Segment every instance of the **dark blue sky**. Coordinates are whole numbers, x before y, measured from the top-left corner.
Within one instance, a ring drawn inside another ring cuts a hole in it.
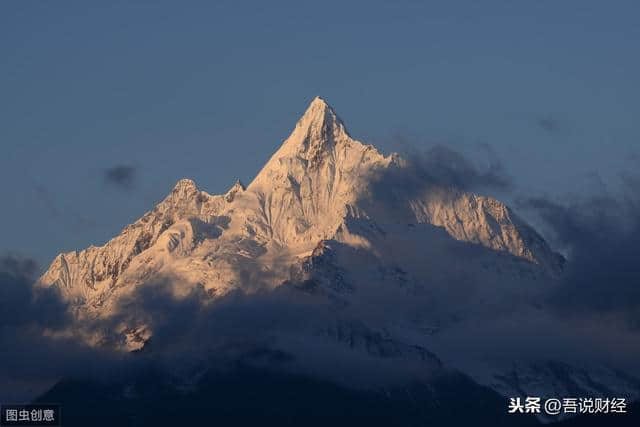
[[[638,165],[640,142],[640,54],[640,3],[633,1],[581,1],[305,2],[180,2],[176,1],[66,2],[6,1],[0,3],[0,159],[2,240],[0,251],[15,251],[47,263],[56,253],[101,244],[164,197],[179,178],[190,177],[209,193],[224,192],[237,177],[248,183],[289,132],[315,94],[331,102],[354,136],[388,152],[402,147],[403,141],[419,148],[441,142],[482,161],[482,144],[490,144],[518,185],[518,191],[558,194],[591,191],[593,186],[615,186],[615,175]],[[121,165],[127,166],[122,186],[105,184],[105,170]]]

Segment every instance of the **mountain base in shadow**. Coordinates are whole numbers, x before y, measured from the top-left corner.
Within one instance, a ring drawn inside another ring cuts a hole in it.
[[[62,381],[36,401],[62,405],[62,426],[198,426],[221,425],[248,426],[357,426],[504,426],[513,427],[542,425],[533,415],[511,415],[507,413],[507,400],[490,389],[477,384],[464,375],[454,373],[443,375],[428,384],[418,383],[404,387],[372,391],[355,390],[311,377],[279,373],[269,370],[242,367],[231,373],[207,374],[189,389],[169,383],[164,375],[154,372],[148,372],[130,381],[102,382],[70,379]],[[557,427],[624,426],[637,426],[640,407],[636,403],[629,408],[629,414],[586,415],[550,425]]]
[[[526,416],[514,417],[506,413],[506,400],[489,389],[478,385],[466,377],[458,374],[447,374],[428,384],[414,384],[406,387],[373,391],[354,390],[329,382],[307,377],[251,368],[241,368],[232,373],[206,375],[190,390],[180,389],[164,380],[162,375],[150,372],[131,381],[111,383],[75,380],[63,380],[36,401],[62,404],[63,426],[188,426],[220,425],[249,426],[264,425],[293,426],[352,426],[356,425],[379,426],[532,426],[540,424],[534,417]]]

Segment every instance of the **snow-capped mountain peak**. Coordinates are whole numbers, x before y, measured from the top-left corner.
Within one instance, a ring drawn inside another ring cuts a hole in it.
[[[397,154],[384,156],[376,148],[353,139],[336,113],[322,98],[315,97],[292,131],[247,188],[238,180],[225,192],[216,196],[200,190],[192,179],[180,179],[170,193],[152,209],[104,245],[58,255],[39,282],[39,286],[55,286],[73,307],[78,319],[107,320],[118,327],[107,332],[91,330],[90,343],[118,342],[128,350],[140,349],[154,332],[148,315],[138,316],[137,292],[165,283],[176,299],[195,294],[207,304],[233,292],[251,296],[257,293],[293,292],[294,300],[308,296],[331,313],[314,321],[339,323],[315,325],[321,340],[379,357],[397,357],[433,368],[441,364],[426,348],[433,343],[420,331],[439,331],[479,312],[496,311],[487,301],[503,300],[533,303],[539,289],[554,284],[565,260],[548,246],[544,239],[501,201],[458,188],[442,186],[425,179]],[[508,378],[491,375],[480,380],[499,392],[512,392]],[[438,307],[438,294],[451,291],[452,285],[458,286],[454,307]],[[360,318],[363,313],[375,314],[368,319]],[[533,391],[535,385],[519,384]],[[85,322],[77,322],[81,331]]]
[[[291,145],[298,143],[304,144],[313,141],[322,141],[329,144],[335,139],[349,136],[343,122],[337,115],[333,109],[325,100],[320,97],[315,97],[303,115],[296,124],[293,132],[288,141]],[[328,144],[325,148],[332,148]]]
[[[315,97],[292,132],[247,188],[237,180],[225,194],[212,195],[200,190],[191,179],[180,179],[169,195],[149,212],[103,246],[59,255],[39,282],[44,286],[58,284],[69,299],[90,307],[98,307],[118,289],[138,283],[146,278],[176,270],[193,251],[238,251],[258,256],[273,247],[286,248],[289,255],[310,251],[322,241],[330,238],[363,240],[349,233],[358,233],[353,224],[379,229],[384,222],[427,224],[442,228],[454,239],[476,244],[538,264],[548,271],[557,270],[557,257],[540,236],[497,200],[461,191],[423,188],[409,193],[385,181],[385,174],[392,168],[402,174],[402,162],[395,161],[398,155],[384,156],[374,148],[350,137],[341,119],[321,97]],[[226,277],[219,271],[212,274],[210,264],[194,268],[190,262],[189,279],[218,291],[236,286],[234,276]],[[387,189],[396,196],[392,200],[379,200],[374,187]],[[438,197],[443,191],[447,191],[448,197]],[[174,247],[181,247],[185,251],[175,252]],[[177,244],[187,237],[192,240]],[[234,258],[233,263],[246,261]],[[166,259],[166,249],[172,255]],[[197,224],[215,224],[206,227]]]
[[[249,187],[254,188],[260,186],[270,185],[269,178],[270,173],[288,166],[295,166],[307,170],[321,167],[323,163],[330,162],[335,163],[345,159],[337,151],[348,149],[356,142],[349,135],[342,121],[331,107],[321,97],[315,97],[305,112],[296,124],[291,134],[274,154],[254,180]],[[359,143],[357,148],[361,148]]]

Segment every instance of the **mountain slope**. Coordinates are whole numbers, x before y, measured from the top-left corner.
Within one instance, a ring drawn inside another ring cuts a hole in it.
[[[161,236],[173,225],[183,219],[195,218],[207,221],[224,209],[225,205],[231,202],[237,193],[245,190],[239,181],[224,195],[210,195],[203,191],[198,190],[194,182],[188,179],[183,179],[178,182],[170,194],[151,211],[134,223],[125,227],[121,233],[101,247],[92,246],[82,251],[75,251],[58,255],[40,280],[43,285],[56,285],[67,299],[77,304],[95,304],[97,295],[102,295],[116,285],[121,275],[129,266],[133,258],[156,244]]]

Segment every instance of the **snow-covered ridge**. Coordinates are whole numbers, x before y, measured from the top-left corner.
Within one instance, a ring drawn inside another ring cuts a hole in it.
[[[222,210],[226,204],[230,203],[238,192],[245,191],[239,180],[225,195],[211,195],[198,189],[191,179],[181,179],[168,196],[140,219],[124,228],[122,232],[102,246],[98,247],[92,246],[83,250],[59,254],[54,260],[49,268],[39,280],[42,285],[57,285],[64,296],[76,304],[90,303],[95,295],[100,294],[114,287],[122,273],[128,268],[133,258],[155,245],[161,235],[178,221],[191,217],[207,220]]]

